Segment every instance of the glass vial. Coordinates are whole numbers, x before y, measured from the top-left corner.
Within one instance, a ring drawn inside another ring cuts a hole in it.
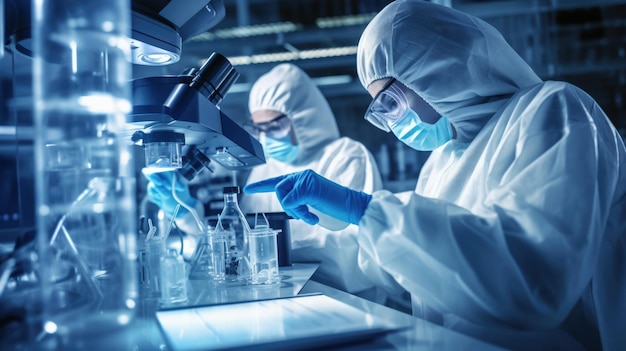
[[[190,264],[189,275],[189,280],[223,281],[225,272],[225,247],[224,232],[222,227],[219,224],[216,229],[208,228],[206,233],[202,234],[199,239],[195,250],[192,256]]]
[[[35,129],[35,157],[37,236],[41,267],[44,330],[48,333],[67,336],[64,341],[129,325],[134,317],[138,294],[136,237],[137,233],[135,176],[131,139],[125,132],[126,117],[132,107],[130,85],[131,72],[130,55],[130,0],[85,0],[81,1],[55,0],[33,1],[33,97]],[[53,272],[64,267],[71,267],[71,281],[57,279]]]
[[[160,285],[161,295],[160,302],[161,306],[166,307],[186,303],[187,301],[187,290],[186,286],[187,282],[185,268],[185,263],[181,255],[179,255],[176,249],[169,249],[166,255],[160,258]]]
[[[250,230],[248,223],[238,204],[238,200],[237,195],[241,192],[238,186],[224,187],[224,206],[220,216],[221,225],[224,229],[226,245],[225,260],[225,280],[229,283],[246,283],[250,275],[250,270],[248,258],[248,234]]]

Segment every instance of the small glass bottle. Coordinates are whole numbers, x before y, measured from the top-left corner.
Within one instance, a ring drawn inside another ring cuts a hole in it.
[[[225,259],[225,279],[227,283],[245,283],[250,276],[250,270],[248,258],[248,235],[250,228],[246,219],[238,204],[237,195],[241,192],[238,186],[224,187],[224,206],[220,216],[220,221],[225,233],[226,246]]]
[[[160,284],[161,296],[160,300],[161,306],[167,307],[172,305],[181,304],[187,302],[187,291],[186,284],[187,282],[185,270],[185,263],[181,255],[179,255],[176,249],[169,249],[166,256],[161,257],[160,264]]]

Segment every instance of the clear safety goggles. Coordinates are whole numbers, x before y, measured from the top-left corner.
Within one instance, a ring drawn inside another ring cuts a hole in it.
[[[279,139],[284,137],[288,135],[291,129],[291,122],[287,115],[283,114],[267,122],[255,123],[251,120],[246,121],[243,125],[243,128],[254,137],[257,139],[259,139],[261,132],[267,137],[274,139]]]
[[[391,130],[389,126],[397,121],[401,117],[403,116],[409,104],[406,95],[397,84],[392,84],[397,81],[394,77],[387,82],[374,98],[370,104],[365,114],[364,118],[372,124],[383,131],[390,132]]]

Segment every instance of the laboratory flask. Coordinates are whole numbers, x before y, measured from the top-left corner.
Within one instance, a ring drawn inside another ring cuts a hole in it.
[[[247,221],[238,204],[238,200],[237,196],[240,192],[239,186],[232,186],[230,187],[224,187],[224,206],[219,218],[219,221],[224,230],[226,243],[225,262],[225,279],[227,283],[235,284],[240,283],[246,283],[250,275],[250,270],[248,256],[248,236],[250,229]]]
[[[97,333],[101,334],[129,324],[133,319],[138,298],[137,259],[136,189],[132,145],[129,134],[125,130],[127,114],[131,111],[130,20],[130,0],[87,0],[79,1],[57,0],[33,1],[33,87],[37,238],[42,281],[42,322],[44,333],[63,336],[62,340],[72,340]],[[70,298],[63,306],[57,303],[60,296],[66,296],[69,291],[80,291],[46,278],[59,266],[67,264],[67,257],[72,257],[72,266],[86,268],[76,270],[85,273],[72,284],[80,284],[87,280],[97,293]]]

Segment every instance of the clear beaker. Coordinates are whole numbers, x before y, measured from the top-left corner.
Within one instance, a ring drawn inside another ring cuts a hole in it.
[[[225,280],[225,258],[226,240],[224,231],[219,222],[215,229],[209,227],[206,233],[201,235],[195,250],[192,256],[189,266],[189,280],[203,280],[220,282]]]
[[[249,253],[249,258],[251,270],[250,280],[251,284],[274,284],[279,282],[277,239],[277,234],[281,231],[270,228],[269,223],[263,215],[263,222],[256,221],[254,228],[250,230],[248,237]]]
[[[131,86],[132,68],[129,60],[131,47],[129,39],[131,32],[130,0],[91,0],[75,1],[42,0],[33,2],[33,87],[37,239],[41,271],[43,304],[42,311],[45,333],[67,336],[62,340],[71,340],[127,325],[132,321],[137,304],[137,225],[135,172],[130,134],[125,131],[126,116],[131,110]],[[63,257],[70,257],[74,265],[85,268],[74,284],[90,280],[97,294],[90,294],[88,303],[77,304],[73,298],[61,306],[54,301],[70,288],[48,278],[57,267],[66,263]]]

